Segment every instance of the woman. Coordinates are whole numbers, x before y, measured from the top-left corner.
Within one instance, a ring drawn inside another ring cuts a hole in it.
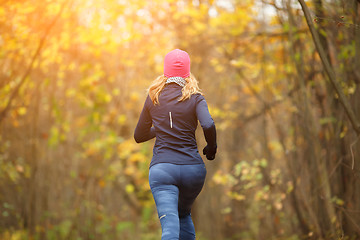
[[[136,142],[140,143],[156,137],[156,141],[153,150],[153,157],[150,164],[149,175],[150,186],[156,205],[162,229],[162,240],[177,239],[186,240],[195,239],[195,231],[191,216],[191,206],[201,190],[205,181],[206,171],[204,163],[198,151],[195,135],[198,119],[202,127],[207,145],[202,151],[208,160],[214,160],[217,148],[215,124],[209,113],[206,101],[201,93],[196,80],[190,72],[190,59],[188,54],[184,51],[176,49],[166,54],[164,62],[164,74],[156,79],[149,88],[148,95],[135,130],[134,137]]]

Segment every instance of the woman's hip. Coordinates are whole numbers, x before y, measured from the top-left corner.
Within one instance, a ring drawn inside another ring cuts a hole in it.
[[[205,164],[183,165],[174,164],[170,163],[158,163],[150,167],[149,174],[149,183],[151,188],[161,185],[174,185],[179,188],[188,187],[196,188],[197,187],[201,187],[204,183],[206,175],[206,169]]]

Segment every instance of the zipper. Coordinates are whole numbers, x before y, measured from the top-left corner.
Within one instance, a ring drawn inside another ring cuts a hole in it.
[[[171,112],[169,112],[170,125],[171,129],[173,124],[172,121],[172,117]]]

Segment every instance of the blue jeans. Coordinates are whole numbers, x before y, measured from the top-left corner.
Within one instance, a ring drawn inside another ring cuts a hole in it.
[[[190,165],[177,165],[169,163],[159,163],[151,166],[149,173],[149,180],[150,186],[156,205],[162,229],[162,240],[195,240],[195,230],[191,215],[191,206],[203,187],[206,175],[206,169],[204,164]]]

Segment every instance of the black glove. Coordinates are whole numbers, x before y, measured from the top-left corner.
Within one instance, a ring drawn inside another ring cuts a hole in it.
[[[217,146],[211,147],[208,145],[203,149],[203,154],[207,156],[205,157],[209,160],[214,160],[216,154],[217,148]]]

